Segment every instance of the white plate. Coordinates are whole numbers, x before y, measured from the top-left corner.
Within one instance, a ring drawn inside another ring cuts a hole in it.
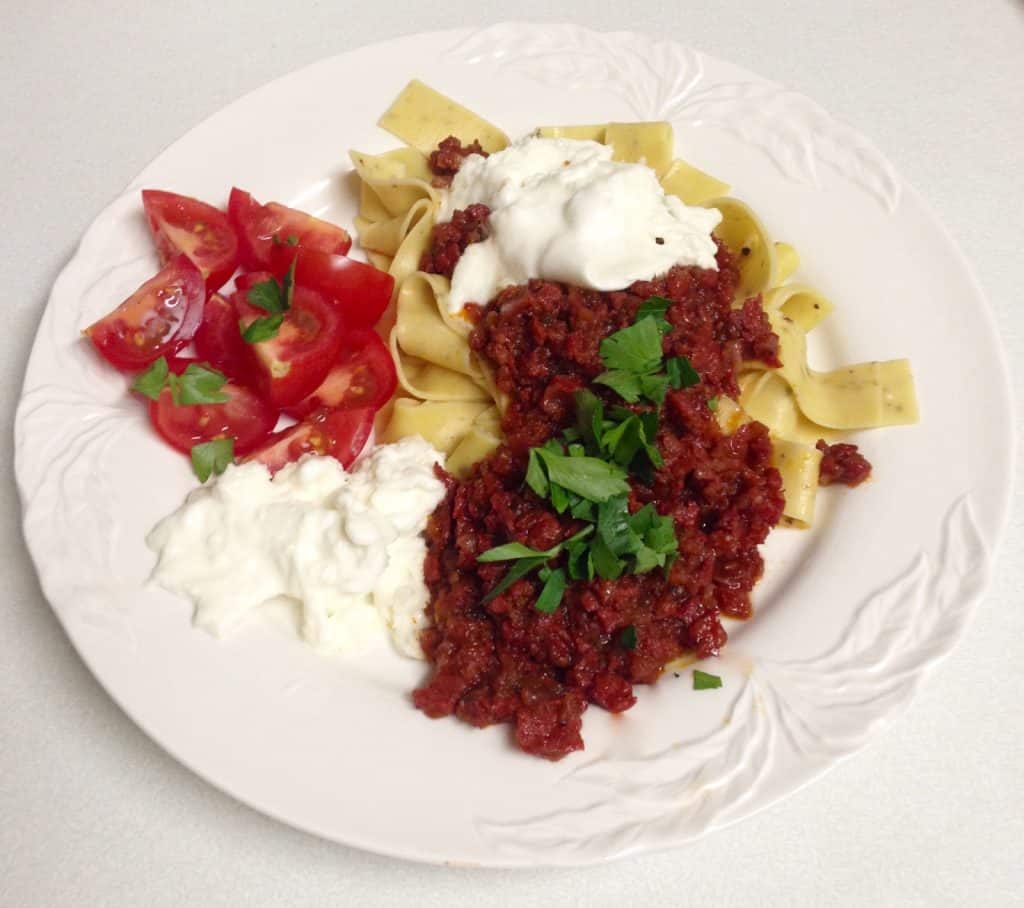
[[[293,825],[351,845],[420,860],[498,865],[587,863],[638,850],[674,845],[739,819],[796,789],[860,746],[910,698],[927,667],[951,648],[985,586],[994,545],[1006,517],[1013,439],[1005,364],[989,312],[965,261],[926,207],[869,142],[807,99],[731,65],[669,43],[627,33],[599,34],[572,26],[505,25],[403,38],[325,60],[259,89],[199,125],[154,161],[94,223],[54,287],[32,353],[17,419],[17,468],[26,536],[46,594],[86,663],[130,716],[179,760],[238,799]],[[545,123],[667,118],[675,123],[680,154],[727,180],[803,258],[802,279],[823,289],[838,306],[811,352],[820,364],[909,355],[914,364],[923,418],[919,426],[866,433],[859,439],[875,466],[875,479],[862,489],[824,491],[813,532],[778,530],[765,548],[768,573],[755,595],[756,619],[734,629],[724,657],[710,666],[726,680],[720,692],[693,692],[688,671],[640,691],[638,706],[620,718],[592,708],[585,717],[586,750],[553,765],[511,749],[505,727],[477,731],[453,720],[429,721],[412,708],[408,696],[424,669],[383,648],[354,659],[320,657],[276,628],[258,624],[223,642],[191,629],[187,604],[144,584],[153,562],[143,535],[195,485],[187,462],[158,441],[121,377],[94,357],[77,333],[124,297],[156,268],[137,193],[142,186],[165,188],[224,203],[232,183],[349,224],[355,198],[346,149],[383,150],[396,143],[373,124],[399,89],[416,75],[517,135]]]

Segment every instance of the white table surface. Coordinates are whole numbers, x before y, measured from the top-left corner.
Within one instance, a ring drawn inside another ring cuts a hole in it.
[[[0,906],[566,905],[875,906],[1022,904],[1024,880],[1024,515],[1016,508],[998,559],[992,588],[958,649],[934,672],[912,707],[870,746],[811,787],[756,817],[686,848],[579,871],[478,871],[413,865],[350,850],[286,828],[230,800],[177,764],[139,731],[104,694],[76,656],[43,599],[23,545],[14,480],[7,470],[1,489],[0,528],[5,570],[0,617]],[[552,4],[550,0],[342,3],[235,0],[146,3],[1,0],[0,10],[0,168],[4,331],[0,331],[0,406],[8,461],[14,407],[30,345],[52,281],[95,214],[166,144],[240,94],[303,64],[372,41],[436,27],[517,19],[573,18],[598,29],[630,28],[669,36],[802,90],[873,138],[908,180],[925,193],[975,266],[997,315],[1012,364],[1024,361],[1024,5],[1018,0],[749,0],[729,4],[706,0],[609,0]]]

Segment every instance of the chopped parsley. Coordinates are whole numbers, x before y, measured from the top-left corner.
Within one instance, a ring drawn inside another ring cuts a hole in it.
[[[722,680],[719,676],[694,669],[693,672],[693,689],[698,690],[717,689],[723,686]]]
[[[287,312],[291,307],[294,293],[296,256],[280,282],[273,278],[255,284],[246,292],[246,299],[249,304],[268,313],[265,317],[257,318],[247,326],[239,325],[243,339],[250,344],[262,342],[276,337]],[[286,245],[294,245],[289,241]]]
[[[234,438],[222,438],[211,441],[194,445],[191,449],[191,459],[193,470],[200,482],[204,483],[213,475],[220,475],[234,460]]]
[[[624,649],[633,650],[636,648],[638,640],[637,633],[635,626],[629,625],[620,632],[619,639],[619,643]]]
[[[673,329],[666,316],[672,301],[654,295],[640,304],[633,324],[606,337],[598,349],[605,369],[593,382],[608,388],[633,407],[609,406],[589,388],[575,393],[576,424],[529,452],[525,484],[558,514],[567,514],[586,525],[582,532],[543,552],[514,541],[495,547],[477,557],[483,563],[510,561],[510,568],[483,601],[489,601],[535,570],[543,585],[534,606],[546,615],[556,612],[569,580],[617,579],[625,574],[641,574],[660,568],[667,573],[679,554],[675,522],[648,503],[635,512],[629,511],[630,475],[649,483],[664,462],[656,442],[660,424],[661,408],[669,389],[688,388],[700,383],[700,376],[686,357],[664,357],[661,337]],[[629,626],[619,637],[623,647],[634,648],[636,629]]]
[[[169,389],[173,403],[180,406],[225,403],[231,398],[221,390],[227,382],[226,376],[204,364],[192,362],[180,375],[170,372],[166,359],[161,356],[144,372],[138,376],[133,384],[132,389],[154,401],[159,399],[164,389]]]

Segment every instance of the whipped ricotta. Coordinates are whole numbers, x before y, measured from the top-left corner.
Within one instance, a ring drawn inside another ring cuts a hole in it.
[[[262,606],[282,602],[298,606],[302,637],[317,649],[348,652],[389,631],[395,646],[408,656],[423,658],[418,639],[428,595],[422,572],[426,548],[422,535],[430,514],[444,496],[444,487],[434,474],[434,465],[444,457],[419,436],[376,448],[349,473],[334,458],[309,455],[272,476],[264,466],[253,462],[230,467],[213,483],[193,491],[182,506],[154,527],[146,540],[159,558],[152,578],[163,587],[194,601],[194,624],[220,637]]]
[[[597,142],[529,136],[488,157],[468,155],[442,200],[438,221],[449,221],[455,211],[479,202],[490,207],[491,236],[466,248],[454,271],[448,305],[453,313],[461,310],[467,302],[487,303],[501,288],[537,278],[559,281],[602,291],[622,289],[634,281],[653,278],[680,264],[716,270],[716,247],[711,234],[722,218],[718,210],[691,207],[664,192],[653,170],[645,165],[612,161],[612,148]]]

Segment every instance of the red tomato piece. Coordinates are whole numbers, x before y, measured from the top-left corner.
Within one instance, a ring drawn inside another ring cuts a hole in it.
[[[227,437],[235,438],[234,451],[236,456],[248,453],[264,441],[276,425],[278,412],[248,388],[230,381],[219,389],[230,397],[227,402],[216,404],[175,405],[169,389],[165,388],[158,399],[149,401],[149,417],[158,434],[174,448],[187,453],[197,444]],[[176,374],[183,373],[190,363],[200,361],[170,356],[168,360],[169,369]]]
[[[347,469],[365,446],[372,430],[374,411],[370,408],[344,410],[320,410],[293,426],[275,433],[260,447],[249,454],[244,461],[257,461],[266,465],[272,474],[306,454],[328,455],[336,458]]]
[[[344,325],[339,309],[313,290],[295,286],[290,307],[274,337],[248,345],[257,368],[256,387],[269,402],[278,407],[294,405],[317,389],[337,360],[344,341]],[[268,313],[248,302],[247,293],[254,284],[273,279],[270,274],[253,273],[239,278],[233,299],[241,330],[249,327],[255,320],[267,317]]]
[[[300,419],[315,411],[326,407],[347,409],[368,408],[377,410],[390,399],[397,385],[396,371],[390,352],[375,332],[366,328],[347,332],[339,360],[318,388],[310,395],[295,405],[285,408],[288,414]]]
[[[191,340],[202,318],[205,296],[205,287],[202,274],[185,254],[171,259],[158,274],[145,283],[116,309],[83,331],[97,350],[107,361],[120,370],[133,372],[141,370],[162,356],[176,352]]]
[[[185,254],[200,270],[205,280],[208,292],[216,291],[230,278],[238,265],[238,242],[227,216],[217,208],[193,198],[159,190],[142,190],[144,208],[150,229],[156,243],[161,262],[165,264],[179,254]]]
[[[272,269],[279,277],[286,273],[296,258],[295,280],[297,284],[311,288],[336,301],[342,309],[347,324],[355,328],[370,328],[378,321],[389,304],[395,282],[391,275],[368,264],[340,255],[299,247],[277,246],[271,251]]]
[[[262,270],[270,267],[273,249],[280,245],[298,246],[323,252],[344,255],[351,246],[351,238],[344,229],[305,213],[274,202],[261,205],[248,193],[237,188],[232,189],[229,200],[228,216],[238,235],[242,265],[251,270]]]
[[[202,321],[194,336],[197,357],[223,372],[231,378],[246,384],[255,383],[255,366],[249,346],[242,337],[239,327],[239,316],[231,300],[215,293],[206,302]]]

